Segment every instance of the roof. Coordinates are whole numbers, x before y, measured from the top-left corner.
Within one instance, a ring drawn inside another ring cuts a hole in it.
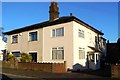
[[[4,34],[9,35],[18,33],[31,30],[41,28],[50,26],[64,23],[74,21],[82,25],[83,25],[88,28],[97,33],[101,35],[103,35],[103,33],[94,28],[86,23],[79,19],[74,16],[64,16],[62,17],[61,17],[53,21],[47,21],[40,23],[35,24],[21,28],[13,30],[12,31],[4,32]]]
[[[88,46],[90,48],[96,52],[102,52],[100,50],[94,47]]]

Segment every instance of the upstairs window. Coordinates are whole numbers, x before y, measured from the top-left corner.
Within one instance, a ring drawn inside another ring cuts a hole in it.
[[[64,36],[64,28],[62,27],[63,28],[53,29],[52,32],[52,37],[57,37]]]
[[[56,48],[52,48],[52,59],[55,60],[63,60],[64,58],[64,48],[63,47],[60,47]]]
[[[38,37],[37,35],[38,35],[37,31],[33,32],[30,32],[29,35],[29,41],[37,41]]]
[[[12,43],[18,43],[18,35],[13,35],[12,38]]]
[[[84,38],[84,31],[79,29],[78,32],[78,36]]]

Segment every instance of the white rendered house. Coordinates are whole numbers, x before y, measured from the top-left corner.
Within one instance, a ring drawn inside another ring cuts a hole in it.
[[[91,26],[72,15],[68,16],[59,17],[59,12],[56,1],[51,3],[49,14],[50,12],[50,20],[42,23],[35,24],[18,29],[13,30],[8,32],[3,33],[7,35],[8,35],[8,51],[9,51],[16,55],[16,57],[19,57],[20,53],[27,53],[32,55],[33,59],[33,61],[38,62],[46,62],[59,63],[63,63],[65,60],[66,62],[66,69],[76,69],[74,70],[83,69],[99,69],[100,67],[100,56],[106,52],[102,50],[100,45],[101,43],[104,47],[102,40],[103,40],[102,35],[104,34]]]

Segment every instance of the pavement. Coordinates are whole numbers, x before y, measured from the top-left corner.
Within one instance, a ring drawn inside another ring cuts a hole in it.
[[[83,73],[71,73],[73,72],[65,73],[53,73],[45,72],[35,71],[21,70],[14,69],[2,68],[2,73],[1,74],[3,79],[1,80],[97,80],[95,79],[104,80],[111,80],[111,78],[109,77],[105,77],[93,75],[91,75]],[[114,79],[116,80],[120,80],[120,79]]]

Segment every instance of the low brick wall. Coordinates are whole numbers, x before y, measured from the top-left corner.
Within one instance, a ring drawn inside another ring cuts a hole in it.
[[[112,77],[116,78],[120,78],[120,65],[112,65],[111,67],[111,71]]]
[[[3,63],[2,66],[2,67],[9,68],[19,69],[26,70],[34,70],[38,71],[51,72],[58,73],[62,73],[66,72],[66,62],[62,63],[28,63],[14,62],[1,62]]]

